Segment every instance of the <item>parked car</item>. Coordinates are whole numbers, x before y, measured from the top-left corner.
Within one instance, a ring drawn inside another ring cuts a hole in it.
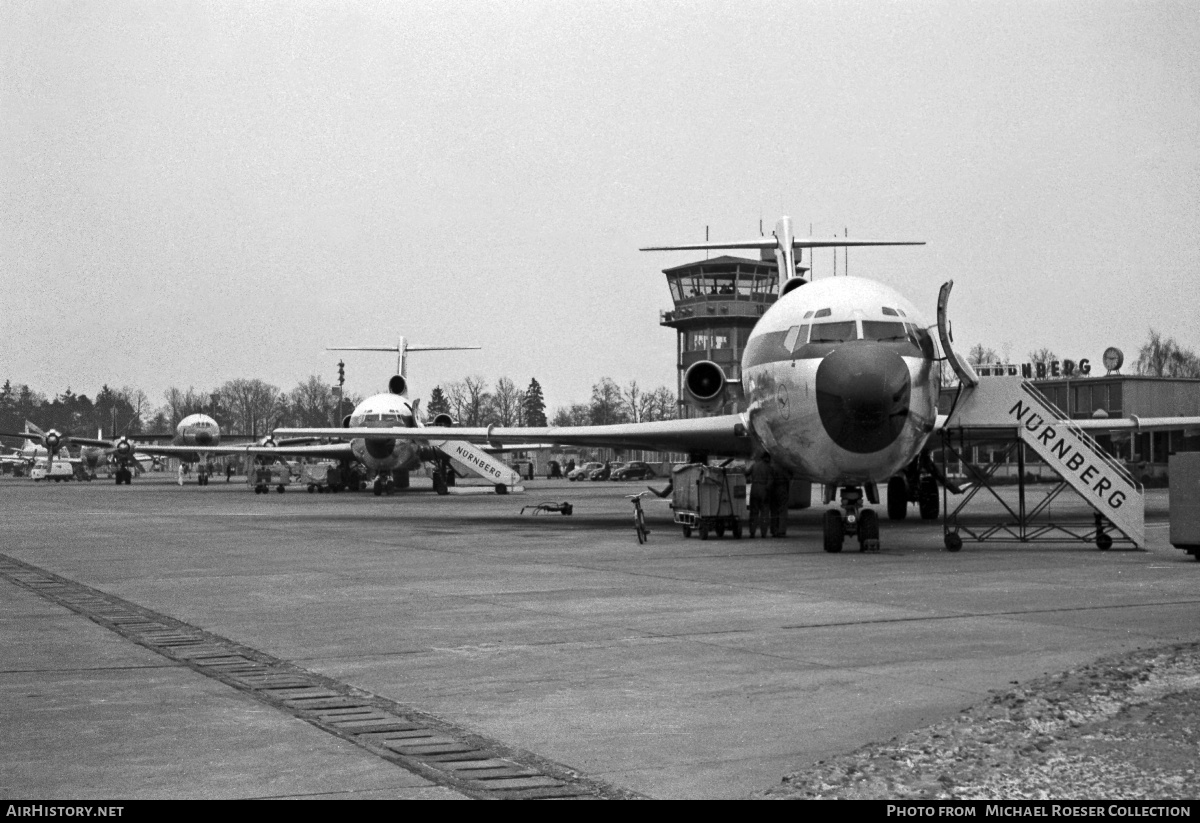
[[[656,477],[656,473],[653,468],[643,461],[632,461],[617,469],[612,471],[610,479],[614,481],[631,480],[641,480],[650,479]]]
[[[598,462],[588,462],[578,466],[569,472],[567,476],[569,480],[574,481],[588,479],[591,473],[596,470],[603,468],[604,463]]]
[[[598,469],[594,470],[589,476],[589,480],[596,481],[608,480],[612,473],[625,465],[623,462],[611,462],[607,467],[603,465]]]

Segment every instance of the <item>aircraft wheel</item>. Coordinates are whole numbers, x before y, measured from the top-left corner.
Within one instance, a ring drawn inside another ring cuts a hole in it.
[[[960,536],[956,533],[947,533],[944,540],[947,550],[951,552],[957,552],[961,550],[963,542]]]
[[[835,509],[825,511],[823,522],[824,550],[829,553],[838,553],[842,551],[845,534],[845,528],[841,512]]]
[[[115,477],[115,484],[117,485],[121,485],[122,483],[122,476],[120,472],[118,472]]]
[[[382,480],[377,478],[373,485],[373,492],[375,496],[381,496],[383,492],[383,484]]]
[[[908,491],[905,477],[898,475],[893,477],[888,481],[887,492],[887,510],[889,519],[896,521],[906,519],[908,507]]]
[[[939,514],[939,498],[937,482],[931,477],[926,476],[921,478],[919,487],[918,500],[920,515],[923,520],[932,520],[937,518]]]
[[[307,487],[307,491],[311,494],[315,492],[316,488],[314,484],[309,484]]]
[[[497,495],[504,495],[508,493],[508,487],[504,484],[496,484],[495,489]]]
[[[1111,548],[1113,544],[1113,540],[1111,536],[1107,534],[1099,534],[1096,541],[1097,546],[1100,550],[1105,551]]]
[[[879,519],[877,513],[870,509],[864,509],[860,516],[858,527],[858,536],[860,544],[860,551],[879,551]]]
[[[285,486],[281,484],[277,488],[277,492],[281,494],[285,492]]]

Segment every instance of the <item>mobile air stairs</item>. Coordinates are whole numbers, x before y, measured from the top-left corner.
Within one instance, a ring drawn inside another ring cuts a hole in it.
[[[975,386],[964,385],[941,432],[942,470],[948,474],[955,463],[962,465],[969,487],[952,510],[945,496],[945,544],[952,552],[960,549],[965,538],[979,542],[1089,542],[1104,550],[1119,542],[1144,547],[1144,496],[1142,486],[1088,434],[1076,426],[1029,383],[1019,378],[984,378]],[[1027,482],[1025,446],[1037,454],[1058,478],[1039,501],[1032,500]],[[1010,517],[1004,522],[983,526],[977,518],[964,516],[965,510],[982,491],[1000,503]],[[1016,501],[995,482],[1000,468],[1015,465],[1017,474]],[[1090,522],[1079,523],[1079,507],[1060,497],[1071,488],[1093,510]],[[1000,459],[981,465],[969,460],[970,446],[985,445]]]
[[[494,484],[496,493],[501,494],[524,491],[524,487],[520,485],[520,475],[509,466],[501,462],[480,447],[465,441],[449,440],[429,440],[430,445],[443,454],[447,459],[439,471],[454,473],[443,478],[441,486],[435,479],[435,488],[440,493],[448,493],[446,481],[452,486],[454,477],[463,477],[473,474]]]
[[[944,538],[947,550],[958,551],[966,540],[980,542],[1063,543],[1088,542],[1105,551],[1117,543],[1144,548],[1144,490],[1123,465],[1037,391],[1035,387],[1019,377],[990,377],[980,380],[970,365],[953,350],[945,314],[951,283],[944,285],[938,307],[938,324],[943,350],[960,380],[960,388],[947,419],[941,424],[941,469],[949,477],[955,464],[962,468],[968,488],[952,510],[947,492],[943,488]],[[1039,500],[1031,499],[1025,464],[1026,446],[1058,477]],[[988,524],[984,515],[965,512],[975,498],[984,492],[999,503],[1008,516],[1003,522]],[[998,474],[1002,467],[1011,467],[1014,455],[1017,475],[1014,502],[1012,485],[1000,486]],[[979,465],[968,459],[973,446],[983,446],[1000,458]],[[1078,494],[1085,506],[1063,493],[1070,490]]]

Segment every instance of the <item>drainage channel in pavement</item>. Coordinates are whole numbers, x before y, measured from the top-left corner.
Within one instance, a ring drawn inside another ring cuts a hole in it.
[[[634,799],[640,795],[584,777],[568,767],[468,731],[443,720],[304,669],[251,648],[10,557],[0,553],[0,576],[67,608],[144,647],[288,713],[433,782],[478,799]]]

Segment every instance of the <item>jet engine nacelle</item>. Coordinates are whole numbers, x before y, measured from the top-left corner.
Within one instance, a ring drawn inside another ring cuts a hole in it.
[[[440,413],[435,416],[431,422],[431,426],[442,428],[449,428],[457,425],[457,421],[452,418],[448,413]]]
[[[683,383],[686,402],[706,412],[716,411],[730,401],[728,381],[719,365],[711,361],[699,361],[690,366],[685,373]]]
[[[391,394],[400,395],[404,395],[407,389],[407,382],[404,376],[397,374],[390,378],[388,385],[388,390]]]
[[[132,457],[133,453],[133,444],[127,437],[121,437],[115,442],[114,451],[119,457],[123,459]]]

